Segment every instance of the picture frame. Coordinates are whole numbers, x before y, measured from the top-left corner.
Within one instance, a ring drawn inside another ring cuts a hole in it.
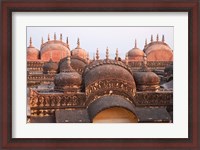
[[[34,149],[38,148],[47,149],[49,148],[54,149],[60,148],[67,149],[97,149],[109,149],[113,148],[124,149],[179,149],[177,148],[186,149],[191,149],[195,150],[200,148],[199,137],[200,126],[199,125],[199,104],[198,102],[199,96],[198,92],[199,88],[198,84],[199,70],[199,55],[198,51],[199,45],[199,5],[200,7],[199,1],[195,0],[190,1],[188,0],[163,1],[152,0],[148,1],[144,0],[140,1],[130,0],[122,1],[118,0],[112,1],[113,0],[105,1],[104,0],[98,1],[99,0],[94,1],[86,0],[84,3],[79,0],[74,1],[70,0],[56,2],[51,0],[33,1],[18,1],[10,0],[1,2],[2,6],[2,21],[1,25],[2,33],[2,39],[1,41],[2,47],[0,55],[1,59],[1,72],[0,76],[1,86],[1,118],[0,116],[1,124],[0,128],[1,134],[1,148],[4,149],[30,148]],[[188,64],[189,69],[188,76],[189,85],[188,90],[189,95],[188,97],[189,119],[188,123],[189,129],[188,138],[156,138],[152,139],[146,138],[117,138],[119,139],[111,138],[41,138],[12,138],[12,82],[13,84],[12,77],[13,76],[12,69],[12,59],[13,55],[12,48],[12,12],[51,12],[57,12],[129,12],[188,12],[189,32],[188,42],[189,44],[188,51],[189,49]]]

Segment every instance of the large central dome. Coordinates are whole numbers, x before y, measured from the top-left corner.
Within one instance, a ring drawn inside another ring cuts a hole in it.
[[[98,60],[94,61],[87,66],[83,75],[84,79],[85,87],[86,92],[87,100],[86,104],[88,104],[99,97],[106,95],[119,95],[131,100],[134,95],[135,95],[136,89],[134,78],[133,79],[132,73],[128,66],[126,66],[123,62],[119,61],[106,59],[107,60]]]

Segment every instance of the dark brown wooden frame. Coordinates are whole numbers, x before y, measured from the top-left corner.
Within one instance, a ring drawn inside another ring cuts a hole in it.
[[[79,149],[88,149],[105,148],[110,149],[114,148],[123,149],[178,149],[190,149],[195,150],[200,149],[200,121],[200,115],[198,99],[199,98],[198,89],[199,80],[198,79],[200,73],[199,70],[199,56],[198,49],[199,33],[198,26],[200,29],[199,22],[199,7],[200,5],[198,0],[131,0],[94,0],[96,1],[86,0],[83,2],[80,0],[33,0],[26,1],[24,0],[9,0],[1,2],[2,7],[1,24],[1,34],[2,32],[1,41],[0,58],[1,66],[0,81],[1,85],[0,102],[0,111],[1,109],[0,118],[0,127],[1,149],[17,149],[27,148],[25,149],[38,148],[43,149],[47,148],[56,149],[61,148],[70,149],[74,148]],[[189,95],[188,99],[189,103],[189,138],[181,139],[114,139],[68,139],[70,138],[62,139],[15,139],[11,137],[12,130],[11,126],[12,120],[11,112],[12,104],[12,74],[12,52],[12,12],[30,12],[28,11],[38,12],[54,11],[63,12],[71,11],[78,12],[82,12],[86,11],[93,12],[97,11],[112,12],[126,12],[130,11],[135,12],[189,12],[189,60],[188,64],[189,68]]]

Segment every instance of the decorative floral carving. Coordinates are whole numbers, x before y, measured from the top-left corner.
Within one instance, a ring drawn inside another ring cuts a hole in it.
[[[133,102],[138,106],[145,106],[149,105],[154,106],[161,106],[172,105],[173,97],[173,92],[157,92],[159,93],[151,92],[138,92],[133,99]]]

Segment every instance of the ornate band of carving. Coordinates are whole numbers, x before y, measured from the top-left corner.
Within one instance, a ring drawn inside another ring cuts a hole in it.
[[[173,62],[171,61],[147,61],[147,66],[151,68],[160,67],[165,67],[171,64]],[[142,67],[143,62],[141,61],[135,61],[133,62],[129,62],[129,65],[132,67]]]
[[[83,106],[83,105],[85,101],[85,94],[83,93],[67,95],[68,96],[61,94],[42,94],[35,92],[37,91],[31,90],[30,93],[30,108],[54,108],[58,106],[64,108],[66,108],[74,106]]]
[[[95,82],[94,82],[86,87],[86,94],[87,96],[90,95],[90,94],[103,89],[107,89],[120,90],[118,89],[125,91],[131,95],[132,95],[136,92],[135,91],[136,88],[134,83],[127,83],[127,81],[112,79],[105,79],[107,80],[103,80]]]
[[[133,100],[137,107],[138,106],[165,106],[172,105],[173,101],[173,93],[172,91],[168,92],[162,92],[164,91],[157,93],[159,92],[154,93],[156,92],[137,92],[134,98],[133,99]]]
[[[105,91],[105,89],[98,92],[99,93],[92,94],[86,99],[85,106],[87,106],[94,101],[103,96],[109,95],[107,96],[111,95],[110,92],[111,91],[113,92],[112,95],[119,95],[123,97],[129,101],[133,102],[133,96],[132,96],[121,90],[119,91],[117,90],[107,89]]]

